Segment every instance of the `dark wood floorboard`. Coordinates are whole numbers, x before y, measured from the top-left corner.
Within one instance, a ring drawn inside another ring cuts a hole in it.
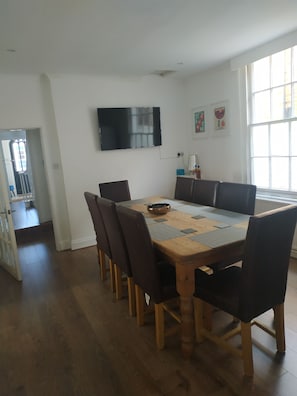
[[[44,229],[35,229],[17,236],[24,282],[19,283],[0,268],[0,396],[97,396],[201,396],[255,395],[292,396],[297,394],[297,263],[292,260],[288,282],[286,306],[286,325],[287,351],[284,356],[275,355],[275,342],[269,336],[258,330],[253,331],[255,341],[254,352],[255,375],[252,381],[243,377],[241,361],[207,342],[197,345],[191,362],[181,358],[178,335],[168,339],[166,350],[156,351],[152,317],[144,327],[137,327],[135,319],[128,316],[127,298],[116,303],[110,290],[108,280],[104,283],[100,281],[95,247],[74,251],[56,252],[49,227]],[[218,311],[214,317],[216,327],[230,324],[230,318]],[[269,312],[262,319],[268,323],[273,319]]]

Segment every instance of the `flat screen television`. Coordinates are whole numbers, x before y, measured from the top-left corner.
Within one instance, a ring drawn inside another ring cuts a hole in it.
[[[160,111],[160,107],[128,107],[124,108],[97,108],[100,142],[101,150],[110,150],[134,148],[143,148],[159,146],[162,144],[161,133]]]

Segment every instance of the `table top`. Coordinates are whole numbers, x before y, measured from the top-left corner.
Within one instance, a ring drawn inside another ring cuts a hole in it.
[[[162,197],[150,197],[142,199],[134,200],[119,203],[121,205],[126,206],[143,213],[145,217],[154,245],[172,261],[177,262],[192,262],[194,259],[196,267],[198,258],[201,266],[214,262],[214,259],[226,258],[230,250],[230,255],[234,254],[233,249],[238,249],[242,252],[248,226],[249,216],[212,207],[204,206],[183,201],[169,199]],[[170,204],[171,208],[167,214],[161,215],[155,215],[147,211],[147,205],[161,202]]]

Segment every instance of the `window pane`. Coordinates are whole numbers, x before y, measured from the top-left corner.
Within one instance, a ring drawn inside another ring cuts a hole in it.
[[[263,90],[269,88],[270,84],[270,64],[269,57],[267,57],[253,63],[252,68],[252,90],[253,92]]]
[[[291,49],[286,49],[288,50],[282,51],[271,56],[271,86],[273,87],[281,85],[286,83],[291,80]]]
[[[26,157],[26,148],[24,142],[21,140],[15,140],[12,145],[15,168],[17,172],[24,172],[27,170]]]
[[[292,71],[293,76],[292,77],[293,81],[297,81],[297,46],[296,46],[294,47],[293,48],[293,73]]]
[[[294,85],[293,83],[292,100],[292,117],[297,117],[297,83],[295,83]]]
[[[271,158],[271,187],[272,189],[283,190],[289,190],[289,159],[287,158]]]
[[[261,125],[263,126],[259,126],[253,127],[251,129],[251,155],[254,156],[268,156],[269,152],[269,142],[268,129],[268,125]]]
[[[295,157],[291,159],[291,188],[293,191],[297,191],[297,157]]]
[[[268,121],[270,120],[270,92],[268,91],[264,91],[266,92],[261,92],[254,95],[253,115],[253,121],[254,123],[258,123]]]
[[[295,121],[291,123],[291,155],[297,155],[297,121]]]
[[[289,136],[288,123],[276,123],[278,124],[273,124],[271,125],[270,134],[270,141],[271,155],[276,156],[288,156],[289,154]]]
[[[271,119],[274,120],[279,120],[284,118],[284,87],[280,87],[272,90],[271,95]]]
[[[269,162],[268,158],[253,158],[251,163],[252,167],[252,177],[253,183],[257,185],[258,188],[268,188],[269,186]]]

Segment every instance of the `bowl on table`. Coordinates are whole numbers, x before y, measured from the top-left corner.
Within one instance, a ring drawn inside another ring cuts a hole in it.
[[[160,215],[165,214],[169,211],[171,207],[170,204],[166,203],[155,203],[147,205],[147,208],[148,212],[149,212],[156,215]]]

